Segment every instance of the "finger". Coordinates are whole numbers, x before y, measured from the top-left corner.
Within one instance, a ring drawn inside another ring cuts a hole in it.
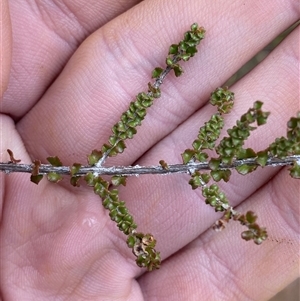
[[[260,247],[251,242],[243,242],[240,238],[241,226],[233,222],[227,225],[227,229],[220,233],[208,231],[200,236],[194,241],[164,263],[158,272],[151,274],[145,274],[139,281],[146,299],[150,300],[155,297],[160,300],[208,300],[212,297],[217,300],[267,300],[290,283],[299,276],[299,231],[300,227],[299,196],[299,185],[295,179],[291,179],[285,168],[270,182],[261,188],[242,205],[236,209],[240,211],[254,210],[260,214],[260,220],[268,229],[269,237]]]
[[[286,1],[277,1],[271,12],[259,1],[246,5],[228,6],[227,2],[218,3],[217,7],[197,1],[192,2],[188,6],[181,2],[175,4],[171,1],[149,1],[138,5],[95,33],[84,43],[73,57],[59,78],[52,86],[40,102],[17,126],[31,155],[40,158],[56,154],[67,164],[77,161],[84,162],[87,154],[91,149],[100,147],[109,137],[110,129],[138,92],[144,89],[148,76],[157,63],[153,53],[158,53],[159,64],[163,65],[165,54],[168,46],[178,40],[178,33],[183,32],[190,20],[197,20],[201,16],[202,23],[208,30],[206,41],[200,47],[200,55],[184,65],[187,74],[177,80],[172,75],[162,89],[166,95],[159,99],[150,110],[144,124],[135,138],[127,143],[129,149],[117,160],[110,160],[114,163],[129,164],[133,162],[149,148],[173,130],[206,102],[213,87],[219,86],[253,55],[296,19],[297,15],[290,2],[288,10]],[[171,19],[167,24],[162,20],[166,10],[173,16],[180,10],[182,17],[182,23]],[[216,24],[214,16],[222,12],[224,19]],[[153,13],[143,13],[147,9]],[[260,16],[265,13],[264,21]],[[244,20],[239,18],[244,15]],[[240,32],[241,27],[244,34]]]
[[[23,162],[30,162],[28,155],[24,155],[24,150],[25,152],[24,146],[12,120],[7,116],[0,114],[0,128],[1,126],[0,135],[0,162],[7,162],[11,160],[8,154],[7,149],[13,150],[13,155],[17,160],[22,158]],[[5,183],[8,177],[9,176],[2,172],[0,174],[0,220],[2,225],[2,213],[4,206],[4,199],[6,191],[5,187]]]
[[[5,0],[1,2],[0,9],[0,23],[1,33],[0,37],[1,41],[0,50],[0,58],[1,62],[0,73],[0,101],[1,101],[3,93],[6,91],[8,83],[10,71],[11,63],[11,45],[12,47],[11,25],[8,4],[9,3]],[[2,102],[0,102],[0,109],[2,106]]]
[[[64,298],[77,299],[80,295],[84,300],[91,299],[122,299],[126,297],[131,300],[141,300],[141,294],[136,282],[132,280],[136,274],[136,267],[128,257],[133,258],[132,254],[124,252],[125,241],[123,234],[121,239],[112,233],[117,232],[115,224],[111,222],[97,195],[74,190],[70,192],[59,186],[44,180],[37,186],[30,182],[29,175],[17,173],[9,174],[0,173],[0,249],[1,275],[0,290],[3,300],[9,300],[34,299],[43,300],[55,294],[56,298]],[[30,160],[12,119],[4,115],[0,115],[0,123],[1,127],[0,136],[0,162],[6,162],[10,160],[6,151],[7,147],[12,150],[16,159],[21,159],[21,163],[28,163]],[[61,289],[62,280],[64,284]]]
[[[1,111],[17,118],[21,116],[25,113],[35,104],[58,74],[81,42],[91,33],[109,21],[139,2],[138,0],[122,1],[84,1],[80,0],[72,1],[10,1],[10,8],[13,27],[13,35],[14,39],[13,48],[13,59],[12,72],[10,78],[10,84],[3,100]]]
[[[204,204],[203,198],[200,188],[193,191],[188,183],[190,176],[186,175],[171,175],[163,177],[154,175],[128,179],[126,188],[121,190],[121,196],[125,199],[137,223],[143,231],[149,231],[155,235],[158,241],[158,248],[162,253],[162,257],[166,258],[175,252],[207,230],[220,216],[215,213],[214,209]],[[252,147],[256,152],[268,147],[276,138],[286,134],[286,124],[290,117],[295,116],[299,108],[299,91],[297,87],[299,56],[298,44],[299,27],[255,69],[231,88],[236,92],[237,100],[233,111],[225,121],[225,129],[227,124],[232,125],[253,103],[258,98],[264,102],[265,109],[272,112],[266,125],[255,130],[246,143],[246,147]],[[199,127],[205,123],[214,112],[214,108],[205,108],[205,110],[200,110],[149,151],[136,164],[143,166],[157,163],[162,159],[171,164],[182,162],[180,155],[186,148],[190,148],[193,141],[197,136]],[[246,176],[238,176],[234,171],[229,182],[225,184],[222,180],[218,185],[225,193],[232,205],[236,206],[248,198],[257,190],[277,174],[278,169],[274,168],[260,169]]]

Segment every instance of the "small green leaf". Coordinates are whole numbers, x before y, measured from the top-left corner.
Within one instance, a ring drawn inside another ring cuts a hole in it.
[[[254,243],[258,245],[259,245],[268,238],[268,236],[267,232],[265,228],[261,228],[259,229],[259,233],[254,239]]]
[[[253,106],[254,109],[256,110],[260,110],[262,108],[263,102],[259,101],[256,101]]]
[[[169,49],[169,54],[175,55],[178,54],[178,45],[176,44],[172,44]]]
[[[190,59],[191,55],[192,54],[187,53],[185,54],[183,54],[180,56],[183,61],[188,61]]]
[[[200,150],[198,149],[202,148],[203,141],[198,139],[197,139],[195,140],[194,140],[192,145],[195,150]]]
[[[210,178],[211,178],[209,174],[203,173],[205,174],[201,174],[201,178],[204,183],[207,184],[209,182]]]
[[[171,67],[172,65],[173,67],[173,62],[171,58],[169,56],[166,60],[166,65]]]
[[[113,145],[116,143],[119,138],[116,136],[110,136],[109,141],[110,144]],[[119,133],[118,131],[116,126],[115,125],[113,129],[115,130],[115,134],[119,135],[117,134]],[[100,155],[99,160],[101,157]],[[96,160],[95,164],[97,162]]]
[[[71,176],[75,176],[73,175],[75,174],[80,170],[81,166],[82,165],[78,163],[74,163],[70,168],[70,172]]]
[[[180,47],[181,52],[185,52],[186,50],[189,46],[185,41],[181,41],[179,44],[179,49]]]
[[[255,223],[256,219],[257,221],[257,216],[254,212],[250,211],[249,210],[246,214],[246,216],[245,216],[248,223],[252,224]]]
[[[87,173],[85,177],[84,178],[84,179],[86,182],[88,186],[94,186],[95,183],[94,182],[95,178],[93,174],[94,173],[88,172],[90,173]]]
[[[211,158],[211,160],[209,162],[209,168],[212,170],[218,170],[221,162],[221,160],[216,158]]]
[[[237,172],[243,175],[245,175],[252,172],[252,171],[256,170],[257,166],[254,165],[250,166],[252,165],[243,164],[245,165],[241,165],[237,167],[236,168]]]
[[[191,30],[194,31],[196,31],[198,28],[198,24],[197,23],[193,23],[191,26]]]
[[[300,179],[300,164],[296,163],[298,162],[296,161],[295,160],[291,168],[289,168],[290,174],[290,176],[296,179]]]
[[[257,156],[256,161],[259,165],[263,167],[264,166],[266,165],[268,158],[268,151],[267,150],[263,151],[257,152]]]
[[[173,67],[174,72],[176,77],[178,77],[182,75],[183,71],[182,67],[178,64],[174,64]]]
[[[121,153],[125,150],[126,146],[124,141],[120,140],[122,141],[120,141],[115,145],[114,150],[115,150],[119,153]]]
[[[62,166],[62,161],[61,163],[60,159],[56,156],[52,157],[47,157],[47,161],[53,166],[57,167]]]
[[[185,152],[181,154],[183,161],[184,164],[187,164],[193,157],[195,153],[195,151],[190,149],[188,149],[184,151]]]
[[[40,184],[38,183],[42,180],[43,176],[44,175],[31,175],[30,179],[31,181],[32,182],[36,184]]]
[[[144,117],[146,115],[146,111],[145,110],[144,108],[146,108],[150,107],[153,104],[154,94],[152,91],[153,94],[153,97],[149,96],[150,97],[146,98],[141,101],[143,108],[138,109],[140,110],[137,111],[141,112],[139,111],[144,111],[145,113],[145,114],[143,114]],[[159,93],[154,96],[156,96],[160,93],[159,89],[154,93]]]
[[[51,172],[47,174],[47,178],[50,182],[57,183],[62,180],[62,175],[58,174],[54,172]]]
[[[228,170],[217,170],[213,171],[213,169],[210,174],[211,174],[211,175],[214,180],[214,181],[219,182],[221,180],[225,180],[223,181],[228,182],[230,178],[231,174],[231,172],[228,168]]]
[[[189,180],[189,184],[191,185],[193,190],[198,188],[198,187],[202,186],[202,184],[199,176],[194,176],[193,178]]]
[[[269,112],[259,112],[257,118],[257,122],[258,126],[265,124],[267,121],[267,119],[270,114]]]
[[[129,248],[133,248],[134,244],[135,246],[136,241],[136,237],[132,235],[129,235],[127,239],[127,244]]]
[[[117,130],[120,132],[125,132],[126,130],[126,126],[123,121],[119,121],[117,124]]]
[[[80,186],[79,181],[81,177],[79,176],[72,176],[70,179],[70,184],[75,187],[79,187]]]
[[[211,178],[209,174],[205,173],[202,174],[198,171],[196,171],[193,175],[192,173],[192,177],[189,182],[189,183],[192,187],[193,190],[201,186],[204,187],[209,182],[210,178]]]
[[[194,156],[195,159],[200,162],[205,162],[207,160],[208,156],[205,152],[196,152]]]
[[[210,102],[213,106],[217,106],[220,114],[229,113],[233,106],[234,100],[234,93],[227,89],[229,88],[225,87],[223,88],[218,88],[216,89],[211,93]]]
[[[246,148],[248,149],[240,149],[240,150],[237,155],[237,158],[240,159],[253,158],[257,157],[257,156],[256,152],[252,149],[250,148]]]
[[[137,130],[135,128],[131,127],[132,128],[128,128],[126,132],[127,133],[127,137],[130,139],[134,138],[133,137],[137,132]]]
[[[197,48],[194,46],[190,47],[189,47],[186,52],[188,52],[186,53],[191,55],[189,56],[194,56],[197,52]]]
[[[158,67],[156,68],[152,71],[152,78],[157,78],[162,74],[163,70],[162,68]]]
[[[94,165],[99,161],[102,156],[102,152],[95,149],[94,149],[90,155],[88,157],[88,164],[90,165]],[[107,147],[110,148],[110,146]]]
[[[192,189],[195,189],[201,186],[203,187],[208,183],[210,179],[210,175],[206,173],[201,174],[199,171],[196,171],[191,175],[192,177],[189,182],[189,183],[192,187]]]
[[[254,233],[252,231],[248,230],[241,233],[242,240],[243,239],[247,241],[252,240],[250,239],[254,239]]]
[[[232,156],[228,157],[226,156],[222,156],[222,158],[221,159],[223,164],[228,165],[232,164],[233,157]]]
[[[127,177],[125,176],[114,176],[111,178],[111,182],[114,186],[118,186],[121,185],[126,186],[126,181]]]

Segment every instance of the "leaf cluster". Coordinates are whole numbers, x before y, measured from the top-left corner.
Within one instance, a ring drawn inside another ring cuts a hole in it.
[[[216,151],[219,156],[221,162],[225,164],[231,164],[234,159],[241,159],[256,156],[256,153],[251,149],[244,149],[243,146],[246,139],[250,136],[250,132],[257,128],[250,125],[256,122],[258,126],[266,123],[266,121],[270,113],[262,111],[261,108],[263,104],[261,101],[255,101],[253,108],[250,108],[245,114],[241,116],[240,120],[238,120],[236,124],[232,129],[228,129],[227,132],[229,136],[222,139],[220,143],[216,148]]]
[[[205,150],[209,149],[210,150],[214,149],[216,142],[220,135],[222,129],[224,125],[224,119],[221,115],[225,113],[229,113],[233,106],[234,100],[234,93],[229,90],[226,86],[225,88],[218,88],[211,93],[210,102],[213,106],[217,106],[218,113],[212,115],[209,121],[205,122],[204,126],[200,127],[199,132],[197,138],[192,142],[193,149],[186,149],[182,155],[183,163],[186,164],[192,161],[196,161],[203,162],[207,160],[208,156]]]
[[[252,157],[256,157],[256,162],[262,167],[266,166],[267,162],[269,158],[278,158],[283,159],[288,156],[295,155],[300,155],[300,111],[296,117],[291,117],[287,124],[287,132],[286,137],[280,137],[275,139],[275,141],[270,144],[269,147],[252,155]],[[300,178],[300,162],[295,160],[293,163],[291,168],[289,169],[291,177],[296,178]],[[252,169],[256,168],[256,166],[252,166]],[[247,167],[250,169],[250,166]]]
[[[154,248],[156,244],[156,241],[152,235],[151,234],[135,233],[135,232],[130,235],[129,235],[127,240],[127,244],[132,250],[134,255],[137,256],[136,262],[139,267],[145,267],[149,270],[147,271],[151,271],[154,269],[158,269],[160,266],[161,262],[159,254]]]
[[[300,111],[296,117],[292,117],[287,124],[288,129],[287,132],[287,137],[277,138],[269,147],[265,152],[268,156],[272,156],[280,158],[283,158],[289,155],[300,155]],[[290,170],[290,175],[294,178],[300,178],[300,162],[295,160]]]
[[[121,115],[121,120],[113,126],[112,130],[113,134],[109,138],[108,143],[103,145],[102,149],[102,153],[108,153],[109,156],[114,156],[118,154],[123,152],[126,146],[124,141],[127,139],[132,139],[137,132],[136,127],[141,125],[142,121],[146,115],[146,111],[153,103],[154,98],[160,97],[160,93],[159,89],[156,89],[155,93],[148,90],[152,93],[140,93],[136,96],[136,100],[130,103],[129,109]]]
[[[177,44],[172,44],[169,49],[168,57],[166,59],[166,64],[168,68],[173,70],[176,77],[181,76],[183,72],[183,68],[178,63],[180,60],[187,61],[192,57],[198,52],[197,47],[205,35],[205,30],[203,27],[199,27],[197,23],[191,25],[190,30],[185,33],[183,39]],[[153,70],[152,75],[153,78],[159,78],[163,74],[164,70],[162,68],[158,67]]]
[[[137,226],[125,205],[125,202],[120,200],[119,197],[118,190],[114,189],[110,190],[110,183],[99,176],[96,176],[89,172],[85,177],[85,180],[89,186],[94,187],[94,193],[101,197],[104,208],[108,210],[111,220],[117,223],[118,228],[126,235],[128,235],[127,242],[128,247],[132,248],[133,254],[137,257],[136,262],[138,266],[145,267],[150,271],[160,266],[160,254],[155,249],[156,241],[151,234],[137,233],[135,230]],[[118,185],[124,181],[124,177],[115,177],[113,182]]]
[[[249,230],[243,231],[241,235],[243,239],[247,241],[249,240],[253,240],[256,244],[260,245],[267,237],[267,232],[265,228],[261,227],[256,223],[257,217],[257,216],[254,212],[250,211],[249,211],[244,215],[240,215],[234,218],[237,220],[243,225],[247,226]]]
[[[184,164],[196,161],[202,162],[208,159],[208,154],[204,151],[207,149],[215,149],[219,157],[210,159],[209,166],[211,170],[210,174],[204,173],[197,171],[192,172],[189,183],[193,189],[202,188],[202,194],[205,199],[205,203],[213,207],[216,212],[224,212],[223,218],[217,221],[213,229],[220,230],[224,228],[226,223],[231,219],[239,221],[244,225],[248,227],[247,231],[242,232],[242,238],[246,240],[252,240],[258,245],[267,238],[267,234],[266,230],[255,223],[256,217],[251,211],[247,212],[246,215],[242,215],[234,210],[224,192],[221,191],[217,184],[207,185],[212,177],[215,182],[222,180],[229,181],[231,170],[224,168],[220,168],[220,164],[231,164],[234,159],[243,158],[255,157],[256,153],[251,149],[243,149],[244,141],[250,136],[250,132],[256,128],[250,125],[255,122],[260,125],[265,123],[269,114],[270,113],[261,111],[262,102],[258,101],[241,117],[233,128],[227,130],[228,136],[223,138],[216,147],[216,142],[219,137],[224,124],[222,114],[229,113],[233,106],[234,100],[234,93],[225,88],[218,88],[211,94],[210,103],[217,106],[218,113],[213,115],[200,129],[196,140],[192,143],[193,149],[186,149],[182,156]],[[241,173],[246,173],[253,169],[253,166],[243,165],[236,168]]]

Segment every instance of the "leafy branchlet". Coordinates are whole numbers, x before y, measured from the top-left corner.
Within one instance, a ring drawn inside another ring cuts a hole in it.
[[[190,31],[186,32],[184,35],[184,39],[177,44],[172,44],[169,49],[169,55],[166,60],[167,69],[163,69],[159,67],[155,68],[152,73],[152,77],[156,79],[156,83],[161,81],[161,76],[165,76],[164,75],[165,70],[169,69],[173,69],[176,77],[182,75],[183,71],[182,67],[178,63],[180,60],[187,61],[197,53],[197,47],[201,41],[204,37],[205,33],[205,29],[202,27],[198,27],[198,23],[194,23],[191,27]]]
[[[159,98],[161,95],[160,86],[168,73],[173,69],[176,76],[180,76],[183,72],[182,67],[178,63],[180,60],[187,61],[197,53],[197,46],[204,37],[205,32],[204,28],[198,26],[198,24],[194,23],[189,31],[184,34],[184,39],[177,44],[171,45],[168,56],[166,60],[166,67],[165,69],[158,67],[153,70],[152,74],[152,78],[156,78],[154,84],[148,83],[148,93],[142,92],[137,95],[135,101],[131,102],[128,110],[121,115],[120,121],[115,124],[112,129],[112,134],[109,138],[108,142],[102,146],[101,151],[92,151],[98,153],[98,159],[96,163],[93,158],[93,153],[89,157],[89,164],[93,165],[94,164],[100,166],[108,156],[113,156],[123,152],[126,147],[125,142],[126,139],[132,139],[137,132],[136,127],[141,125],[142,121],[145,117],[148,109],[152,105],[155,98]]]
[[[290,155],[300,155],[300,111],[296,117],[291,117],[287,124],[287,136],[285,137],[276,138],[274,142],[270,144],[268,148],[262,151],[257,154],[258,155],[257,162],[262,166],[266,165],[267,161],[270,157],[283,159]],[[295,160],[292,166],[289,170],[290,174],[293,178],[300,178],[300,162]]]
[[[239,221],[242,225],[244,225],[248,227],[247,231],[242,232],[242,238],[247,241],[249,240],[253,240],[258,245],[262,243],[268,236],[265,228],[260,227],[256,222],[257,217],[255,213],[251,211],[249,211],[244,215],[235,214],[234,219]]]
[[[257,155],[251,148],[245,149],[243,148],[244,142],[250,135],[250,132],[257,128],[250,125],[256,122],[258,126],[266,123],[267,117],[269,116],[269,112],[263,112],[261,109],[263,103],[257,100],[254,104],[253,108],[249,109],[247,113],[244,114],[232,129],[226,130],[229,136],[222,139],[220,143],[216,148],[216,151],[219,156],[220,162],[227,164],[231,164],[234,158],[240,159],[254,157]],[[243,166],[238,170],[238,172],[242,170]]]
[[[137,226],[134,221],[132,215],[129,214],[124,202],[119,199],[118,190],[116,189],[110,190],[109,188],[110,184],[99,176],[94,176],[91,172],[84,177],[88,185],[94,187],[94,192],[101,197],[103,206],[109,211],[109,215],[112,220],[117,223],[118,228],[126,235],[128,235],[127,244],[133,250],[133,254],[137,256],[136,262],[139,267],[146,267],[150,271],[160,266],[160,255],[155,249],[156,241],[151,234],[136,233]],[[115,177],[115,184],[121,184]]]
[[[229,137],[224,137],[216,148],[215,146],[216,142],[219,137],[224,124],[222,114],[229,113],[233,105],[234,94],[226,88],[218,88],[211,94],[210,103],[217,106],[219,112],[213,115],[210,119],[204,126],[200,128],[197,139],[192,143],[193,149],[188,149],[181,155],[185,164],[196,161],[202,162],[209,158],[205,150],[210,149],[215,149],[219,157],[210,159],[209,164],[211,170],[210,175],[206,173],[202,173],[198,171],[191,173],[191,178],[189,182],[193,189],[200,187],[206,203],[215,208],[215,212],[225,212],[223,218],[217,221],[213,229],[220,230],[224,228],[226,223],[231,219],[240,221],[241,224],[248,227],[247,231],[242,232],[242,238],[246,240],[252,239],[258,245],[267,238],[267,234],[266,230],[255,223],[254,215],[248,212],[245,216],[237,212],[230,205],[225,193],[222,192],[216,184],[207,185],[212,177],[215,182],[222,180],[228,182],[232,171],[228,169],[219,169],[221,163],[231,164],[234,158],[245,158],[257,154],[252,150],[244,150],[242,147],[245,140],[250,136],[250,131],[256,129],[249,125],[256,121],[258,125],[264,124],[269,114],[261,110],[262,102],[255,102],[253,108],[249,109],[241,118],[233,128],[228,130]],[[239,172],[247,167],[253,169],[253,166],[243,165],[236,168]]]
[[[153,269],[157,269],[160,267],[161,261],[159,253],[155,251],[156,240],[154,238],[151,234],[147,234],[131,232],[133,233],[128,236],[127,243],[127,244],[131,249],[132,247],[133,254],[137,257],[136,262],[139,267],[145,267],[149,270],[147,271],[152,271]]]

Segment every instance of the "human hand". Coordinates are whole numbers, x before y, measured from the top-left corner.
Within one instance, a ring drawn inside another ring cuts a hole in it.
[[[9,79],[8,87],[1,102],[1,162],[8,160],[5,154],[7,148],[12,149],[16,157],[27,163],[57,154],[65,165],[86,161],[86,155],[106,142],[111,128],[138,92],[146,90],[153,67],[163,66],[169,45],[177,42],[192,23],[197,22],[207,30],[206,39],[201,43],[198,54],[190,61],[182,65],[186,73],[178,79],[171,74],[162,87],[162,97],[156,101],[134,139],[129,141],[125,153],[106,161],[111,165],[152,165],[163,159],[171,164],[181,162],[180,154],[190,146],[200,127],[214,111],[207,103],[210,92],[222,84],[258,51],[299,18],[296,1],[278,1],[268,5],[261,1],[231,2],[183,1],[119,1],[115,4],[107,1],[37,1],[18,1],[9,2],[13,37],[13,43],[9,36],[9,24],[6,0],[2,2],[3,15],[2,82],[4,88]],[[244,177],[234,176],[227,185],[220,184],[231,202],[239,211],[254,210],[258,215],[260,224],[268,228],[269,239],[260,246],[240,240],[241,227],[232,221],[222,233],[211,232],[210,227],[218,217],[213,209],[203,204],[201,193],[192,191],[185,175],[167,176],[146,176],[128,179],[128,184],[120,193],[138,224],[138,231],[151,232],[155,236],[163,261],[161,269],[150,273],[145,273],[135,265],[135,259],[125,242],[126,238],[109,218],[98,197],[87,187],[73,188],[65,181],[55,185],[44,180],[37,186],[30,183],[28,176],[19,174],[1,175],[2,210],[0,234],[1,277],[0,288],[2,301],[19,300],[168,300],[266,300],[299,275],[299,183],[290,178],[286,170],[266,168]],[[262,63],[231,88],[236,94],[236,103],[233,111],[225,120],[229,126],[258,99],[264,101],[266,110],[271,112],[267,125],[257,130],[249,140],[255,149],[263,149],[278,136],[285,135],[286,122],[299,108],[298,70],[299,60],[299,27]],[[12,46],[12,63],[9,67],[10,45]]]

